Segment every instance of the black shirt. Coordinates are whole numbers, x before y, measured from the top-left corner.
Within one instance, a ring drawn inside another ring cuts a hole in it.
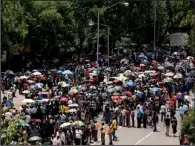
[[[170,126],[170,118],[165,118],[165,124],[166,126]]]

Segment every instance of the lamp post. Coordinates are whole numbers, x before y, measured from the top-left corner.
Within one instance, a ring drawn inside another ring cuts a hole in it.
[[[97,20],[98,18],[97,27],[97,64],[99,65],[98,61],[99,59],[99,33],[100,19],[100,13],[98,10],[98,14],[97,18],[98,16]],[[123,4],[125,6],[129,6],[129,3],[125,2],[118,2],[114,4],[109,7],[107,7],[104,11],[104,12],[109,9],[119,4]],[[108,63],[109,61],[109,50],[108,52]],[[109,29],[108,30],[110,33]],[[108,40],[109,42],[109,37]],[[109,43],[107,44],[109,45]],[[109,46],[107,47],[109,48]]]

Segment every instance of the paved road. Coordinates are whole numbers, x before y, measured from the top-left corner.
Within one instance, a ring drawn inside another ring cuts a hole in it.
[[[158,132],[152,132],[152,129],[150,128],[145,129],[143,128],[137,129],[139,128],[131,128],[121,127],[119,126],[117,131],[116,134],[119,140],[120,141],[113,142],[114,145],[179,145],[179,138],[178,140],[180,126],[180,122],[178,122],[178,131],[175,138],[172,135],[172,128],[170,128],[170,137],[165,136],[165,130],[164,123],[160,122],[157,126],[158,128]],[[21,102],[26,98],[22,95],[19,95],[17,91],[16,96],[18,97],[14,98],[14,106],[18,108],[21,104]],[[98,140],[100,141],[90,144],[93,145],[99,145],[101,144],[100,139]],[[106,135],[106,145],[108,145],[109,141],[108,137]],[[97,119],[99,123],[101,126],[101,116]],[[179,121],[179,116],[177,112],[176,116]],[[100,132],[98,132],[99,134],[99,138],[100,138]],[[1,95],[3,95],[2,93]]]
[[[164,123],[160,122],[157,126],[158,128],[158,132],[152,132],[154,131],[150,128],[145,129],[143,128],[133,128],[119,127],[117,133],[116,131],[117,138],[118,136],[119,141],[113,142],[114,145],[179,145],[179,138],[178,140],[180,126],[180,122],[178,122],[178,132],[174,138],[172,135],[172,128],[170,128],[170,135],[169,137],[165,136],[165,130]],[[91,145],[100,145],[101,143],[99,138],[99,142],[94,143]],[[109,140],[107,136],[106,138],[106,142],[107,146],[109,144]],[[176,118],[179,120],[179,116],[177,112]]]

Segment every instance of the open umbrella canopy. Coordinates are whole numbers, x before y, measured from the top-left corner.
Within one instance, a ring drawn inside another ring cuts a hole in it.
[[[129,96],[133,95],[132,94],[132,92],[128,91],[126,91],[123,93]]]
[[[69,122],[67,122],[62,124],[61,123],[60,128],[63,128],[68,126],[70,126],[73,125]]]
[[[31,92],[29,90],[25,90],[21,93],[25,94],[29,94]]]
[[[37,71],[38,72],[34,72],[31,74],[36,76],[43,75],[41,73]]]
[[[85,126],[85,122],[81,121],[76,121],[72,124],[74,125],[81,126]]]
[[[32,136],[34,137],[30,137],[28,141],[38,141],[42,139],[41,137],[37,136]]]
[[[67,97],[63,97],[59,100],[62,102],[68,102],[69,99]]]
[[[174,76],[174,73],[173,72],[169,72],[165,74],[165,76],[170,77]]]
[[[154,93],[160,91],[160,88],[156,87],[152,87],[154,88],[150,88],[150,93]]]
[[[136,86],[136,82],[133,82],[131,81],[126,84],[131,87]]]
[[[182,74],[177,74],[172,78],[177,79],[179,79],[183,78]]]
[[[120,96],[112,96],[112,100],[119,100],[120,98]]]
[[[14,72],[10,70],[7,70],[6,73],[6,75],[14,75]]]
[[[174,81],[169,77],[166,78],[162,81],[165,83],[170,83]]]
[[[80,105],[76,104],[69,104],[68,107],[78,107]]]
[[[21,102],[24,104],[33,103],[35,103],[35,101],[31,99],[25,99]]]
[[[78,93],[78,90],[76,89],[71,89],[68,93],[69,95],[73,95]]]
[[[73,75],[73,73],[69,70],[67,70],[61,73],[64,75]]]

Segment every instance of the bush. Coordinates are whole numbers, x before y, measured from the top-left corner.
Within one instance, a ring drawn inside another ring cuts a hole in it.
[[[183,134],[188,136],[189,140],[192,144],[195,144],[195,109],[191,110],[190,110],[187,115],[184,116],[184,119],[182,123],[181,129],[181,133],[183,133]]]

